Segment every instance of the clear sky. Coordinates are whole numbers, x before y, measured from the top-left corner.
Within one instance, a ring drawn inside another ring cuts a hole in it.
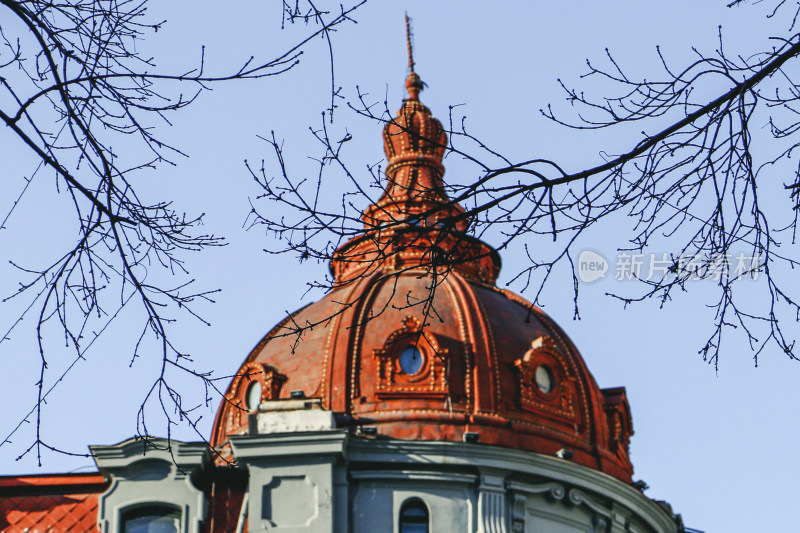
[[[763,8],[725,9],[726,1],[677,0],[668,4],[653,1],[573,2],[373,2],[354,14],[358,23],[342,26],[334,36],[335,76],[345,98],[336,111],[332,137],[352,133],[346,157],[366,181],[366,166],[382,160],[381,125],[358,117],[344,105],[359,89],[394,110],[400,105],[407,68],[403,16],[406,9],[414,20],[416,70],[428,85],[420,98],[444,122],[451,104],[466,117],[471,132],[513,159],[550,158],[570,170],[582,169],[638,141],[638,130],[579,133],[550,124],[538,111],[550,102],[567,117],[571,112],[555,80],[579,83],[588,57],[600,62],[606,46],[633,72],[648,78],[658,72],[657,44],[678,65],[692,58],[691,45],[711,52],[717,44],[717,26],[723,23],[728,47],[746,55],[764,46],[771,27],[762,28]],[[544,308],[571,336],[601,387],[626,386],[636,431],[630,447],[636,478],[649,483],[648,497],[670,501],[689,526],[708,532],[789,531],[796,529],[794,484],[800,475],[800,462],[788,452],[799,437],[796,408],[800,401],[798,365],[773,350],[761,355],[757,369],[743,337],[729,337],[717,371],[697,353],[711,332],[713,285],[699,280],[663,309],[651,302],[625,310],[605,292],[629,290],[627,283],[606,279],[580,287],[580,320],[573,320],[571,280],[563,274],[556,276],[543,296]],[[259,193],[242,161],[272,163],[268,144],[256,137],[273,131],[285,141],[286,160],[299,174],[316,172],[310,157],[320,152],[307,128],[318,125],[329,98],[330,75],[325,42],[311,45],[297,69],[274,79],[217,87],[162,127],[162,134],[190,156],[140,176],[144,194],[173,199],[180,210],[207,214],[203,230],[228,237],[229,246],[186,258],[199,286],[222,289],[214,304],[199,308],[210,328],[186,315],[172,330],[176,343],[191,354],[198,368],[211,369],[220,377],[233,374],[252,347],[283,315],[321,296],[306,292],[306,282],[323,277],[328,265],[297,262],[295,257],[268,255],[261,250],[277,244],[258,230],[243,231],[250,203]],[[80,453],[90,444],[112,444],[134,434],[138,406],[153,379],[157,361],[143,357],[128,366],[141,316],[125,310],[54,391],[44,411],[43,432],[50,442]],[[208,70],[229,71],[251,55],[273,55],[308,30],[300,27],[281,32],[278,7],[254,1],[230,3],[183,1],[153,3],[151,17],[168,19],[168,24],[140,47],[167,70],[182,71],[196,64],[204,43]],[[53,177],[41,172],[0,234],[0,288],[6,297],[22,278],[5,263],[22,258],[32,267],[61,253],[64,238],[74,238],[62,199],[53,194]],[[12,431],[35,403],[39,361],[30,314],[0,346],[0,358],[6,370],[0,373],[0,439]],[[13,461],[34,440],[33,423],[25,423],[0,450],[0,474],[91,470],[91,460],[45,453],[40,469],[33,454]],[[36,165],[4,130],[0,134],[0,215],[4,216]],[[581,247],[598,251],[613,264],[629,224],[620,217],[581,240]],[[64,341],[54,334],[48,340],[52,355],[46,381],[51,384],[74,357],[60,348]],[[447,182],[469,183],[477,171],[452,156],[445,160]],[[526,266],[520,247],[504,252],[500,286]],[[5,333],[29,301],[0,305],[0,330]],[[204,435],[208,433],[218,401],[199,407]],[[202,393],[189,381],[186,395],[202,404]],[[188,430],[178,428],[176,438],[198,440]],[[550,244],[529,240],[531,251]],[[155,416],[150,431],[164,433]]]

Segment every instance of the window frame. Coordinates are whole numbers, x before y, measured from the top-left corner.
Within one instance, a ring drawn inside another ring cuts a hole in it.
[[[398,523],[397,529],[398,533],[418,533],[415,531],[407,531],[403,526],[425,524],[425,529],[424,533],[430,533],[431,529],[431,515],[430,508],[422,498],[414,496],[406,499],[400,506],[397,517]],[[406,517],[404,513],[409,510],[421,510],[424,514],[424,520],[413,520],[417,517]],[[408,518],[411,518],[411,521],[407,521]]]
[[[129,520],[148,516],[156,516],[156,513],[163,512],[157,517],[166,516],[173,513],[177,514],[178,521],[176,533],[181,533],[184,529],[183,524],[184,516],[183,509],[179,506],[167,502],[157,501],[150,501],[146,502],[140,502],[121,509],[119,511],[119,519],[118,521],[120,533],[126,533],[126,525]]]

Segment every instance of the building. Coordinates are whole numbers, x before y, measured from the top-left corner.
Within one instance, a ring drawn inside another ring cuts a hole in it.
[[[494,285],[502,265],[497,251],[467,233],[467,212],[446,196],[442,159],[448,141],[442,126],[418,98],[423,85],[412,62],[405,99],[395,120],[384,127],[387,184],[383,196],[363,212],[364,231],[337,250],[330,266],[336,287],[324,298],[297,311],[265,335],[243,362],[219,409],[209,443],[129,440],[113,446],[91,446],[98,474],[0,477],[0,530],[30,533],[41,531],[166,532],[196,533],[258,531],[332,533],[514,532],[677,533],[688,531],[666,503],[649,500],[633,482],[627,444],[634,430],[624,388],[600,389],[570,339],[548,316],[518,296]]]

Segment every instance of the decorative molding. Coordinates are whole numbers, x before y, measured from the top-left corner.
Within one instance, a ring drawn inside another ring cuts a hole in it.
[[[271,462],[276,458],[298,456],[305,458],[314,455],[330,455],[343,456],[350,434],[345,430],[328,430],[326,431],[314,431],[291,433],[281,433],[237,436],[231,436],[231,440],[234,456],[238,461],[253,462]]]
[[[112,479],[110,486],[99,498],[97,514],[98,526],[103,533],[115,533],[122,530],[122,517],[125,512],[136,507],[149,506],[169,507],[181,511],[181,533],[200,533],[207,509],[207,503],[203,493],[193,485],[192,478],[210,463],[210,453],[207,443],[184,443],[162,439],[136,440],[132,439],[113,446],[94,446],[90,447],[98,468]]]
[[[246,405],[246,397],[248,389],[253,382],[261,383],[261,395],[260,402],[278,399],[283,384],[287,381],[287,377],[281,374],[273,367],[255,362],[249,362],[242,366],[239,372],[233,379],[230,390],[224,399],[229,405],[228,414],[226,422],[226,433],[230,435],[241,432],[248,428],[248,417],[249,411]]]
[[[402,326],[389,335],[382,348],[373,350],[373,357],[376,361],[376,393],[378,398],[419,397],[431,398],[446,397],[449,391],[446,361],[449,349],[440,347],[434,334],[427,330],[416,317],[406,316],[402,321]],[[413,346],[421,353],[423,360],[420,370],[414,374],[405,374],[400,365],[399,356],[408,346]]]
[[[575,488],[571,488],[568,493],[567,501],[571,504],[576,506],[580,506],[582,505],[588,507],[596,516],[600,516],[607,520],[611,518],[612,511],[598,502],[581,490]]]
[[[279,531],[285,533],[341,533],[347,530],[347,515],[337,517],[337,511],[347,499],[346,487],[342,487],[342,474],[335,473],[338,468],[346,468],[344,454],[349,435],[346,431],[333,430],[241,436],[232,436],[230,440],[236,460],[249,471],[248,492],[248,532]]]
[[[594,515],[593,520],[593,528],[591,533],[607,533],[608,529],[608,520],[603,517],[598,515]]]
[[[527,495],[519,493],[512,493],[511,518],[511,527],[512,533],[524,533],[525,527]]]
[[[115,445],[105,446],[89,446],[94,460],[100,470],[115,477],[123,477],[127,474],[132,473],[141,465],[153,465],[157,462],[162,463],[169,467],[169,475],[179,479],[184,478],[187,474],[209,462],[210,450],[208,444],[201,442],[186,443],[159,438],[136,439],[132,438]]]
[[[559,501],[563,499],[566,493],[565,486],[559,483],[553,482],[534,485],[526,483],[512,481],[507,483],[507,488],[513,492],[525,495],[534,494],[544,494],[552,501]]]
[[[543,413],[551,415],[555,419],[571,425],[580,424],[580,415],[577,407],[578,401],[578,394],[577,379],[562,362],[563,357],[558,351],[556,342],[549,335],[543,335],[532,341],[530,349],[520,358],[515,361],[515,366],[518,371],[519,404],[522,409],[539,414]],[[536,384],[536,371],[539,366],[544,366],[550,371],[553,385],[551,392],[543,392]]]
[[[608,445],[609,449],[624,461],[630,464],[629,455],[629,446],[630,438],[633,434],[632,418],[626,396],[626,392],[624,387],[616,387],[618,388],[601,389],[604,399],[604,409],[607,419],[609,436],[608,437]]]
[[[507,518],[505,479],[509,472],[503,469],[491,468],[480,468],[480,483],[478,487],[478,533],[508,533],[506,524]]]
[[[449,472],[443,472],[432,470],[371,470],[351,470],[348,475],[355,480],[369,480],[376,481],[391,480],[414,481],[430,481],[440,483],[450,483],[472,485],[476,483],[477,475]]]
[[[282,529],[297,530],[310,529],[314,521],[318,519],[320,514],[320,497],[318,484],[307,475],[299,473],[293,474],[286,474],[271,476],[262,481],[261,490],[261,523],[267,525],[267,529]],[[253,517],[254,523],[260,517]]]
[[[612,519],[612,510],[604,506],[581,490],[574,488],[567,490],[565,486],[559,483],[548,483],[536,485],[530,485],[518,482],[509,482],[508,487],[511,492],[512,503],[511,510],[512,533],[523,533],[528,515],[527,507],[529,495],[539,495],[543,494],[553,503],[560,501],[565,505],[577,507],[584,506],[590,510],[592,518],[590,533],[608,533],[608,526]],[[553,516],[559,516],[558,512]]]
[[[599,471],[543,454],[511,449],[498,446],[440,441],[406,441],[394,439],[371,440],[363,439],[349,439],[346,454],[348,461],[360,463],[388,463],[400,468],[428,467],[433,464],[447,464],[452,469],[467,468],[479,464],[487,468],[506,469],[514,473],[515,479],[506,482],[507,489],[522,494],[532,494],[543,491],[548,498],[556,501],[566,495],[565,485],[583,490],[599,500],[608,500],[614,502],[615,511],[626,516],[634,516],[651,530],[667,533],[675,532],[675,523],[666,512],[631,486]],[[533,484],[521,480],[530,475],[538,479],[552,479],[553,483]]]
[[[506,533],[506,516],[505,493],[500,491],[479,489],[478,506],[478,533]]]

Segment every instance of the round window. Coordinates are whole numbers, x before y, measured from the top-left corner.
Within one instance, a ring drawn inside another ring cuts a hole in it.
[[[539,390],[545,393],[549,393],[553,390],[554,382],[552,372],[546,365],[540,365],[536,368],[534,380]]]
[[[423,354],[414,346],[407,346],[400,355],[399,358],[400,367],[404,373],[411,375],[415,374],[420,371],[423,361]]]
[[[261,402],[262,392],[262,387],[261,383],[257,381],[253,381],[250,385],[247,391],[246,400],[246,405],[249,410],[253,410],[257,409]]]

